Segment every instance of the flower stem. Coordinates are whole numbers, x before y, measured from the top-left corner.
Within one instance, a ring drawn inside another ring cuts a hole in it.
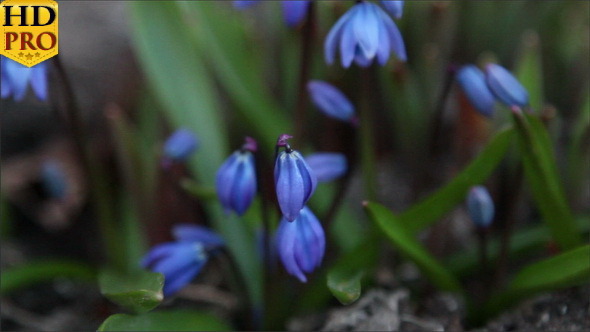
[[[359,143],[359,148],[361,168],[363,176],[365,194],[368,200],[375,201],[377,197],[376,173],[373,128],[373,110],[371,106],[371,97],[370,74],[369,69],[360,71],[361,85],[360,112],[360,128]]]
[[[311,1],[308,7],[307,17],[303,27],[301,42],[301,53],[298,84],[298,91],[295,112],[295,137],[301,140],[301,146],[303,146],[303,139],[307,137],[305,132],[307,115],[308,95],[306,87],[307,82],[309,79],[312,58],[311,53],[313,44],[315,27],[315,2]]]

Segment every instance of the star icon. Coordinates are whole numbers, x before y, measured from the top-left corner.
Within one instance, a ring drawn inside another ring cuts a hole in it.
[[[24,53],[22,52],[21,51],[18,55],[19,57],[23,57]]]
[[[40,53],[38,52],[36,52],[35,55],[35,57],[40,57]]]
[[[34,56],[30,53],[28,53],[24,56],[28,59],[26,60],[31,60],[33,57]]]

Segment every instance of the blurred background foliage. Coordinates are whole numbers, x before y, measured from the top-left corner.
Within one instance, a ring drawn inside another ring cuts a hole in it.
[[[75,176],[81,165],[72,157],[69,182],[82,188],[79,200],[65,207],[61,225],[46,218],[41,206],[55,203],[38,194],[38,165],[49,156],[73,155],[61,116],[59,84],[52,86],[55,103],[50,107],[28,100],[23,105],[2,99],[2,237],[22,258],[2,257],[2,297],[11,300],[26,289],[59,276],[91,280],[98,266],[125,258],[121,265],[133,266],[150,245],[169,239],[169,226],[182,221],[211,225],[224,236],[246,286],[248,300],[258,309],[266,299],[270,326],[281,326],[290,314],[322,310],[333,300],[326,285],[327,270],[334,266],[327,286],[342,280],[353,281],[353,294],[360,293],[360,283],[387,284],[388,280],[379,277],[399,263],[396,253],[376,240],[382,237],[365,216],[361,202],[370,196],[357,161],[357,134],[352,127],[324,117],[305,100],[306,115],[302,124],[295,111],[302,96],[299,92],[303,31],[285,27],[278,2],[264,1],[245,11],[234,10],[229,1],[136,1],[117,7],[125,14],[116,17],[124,22],[115,33],[117,65],[95,57],[80,61],[76,43],[67,44],[66,32],[60,56],[74,79],[74,88],[90,138],[88,144],[99,166],[107,213],[102,216],[89,206],[88,198],[97,197],[93,182]],[[531,95],[531,104],[548,126],[560,177],[576,219],[587,234],[590,210],[590,97],[589,90],[590,64],[590,3],[582,1],[530,1],[406,1],[404,16],[398,23],[408,49],[408,64],[391,60],[386,67],[367,70],[364,87],[359,87],[360,70],[325,65],[322,44],[330,28],[350,5],[344,1],[317,1],[315,26],[311,34],[310,79],[323,79],[340,87],[358,107],[371,110],[370,132],[376,163],[370,176],[378,184],[374,200],[399,214],[402,221],[421,214],[409,207],[449,182],[489,145],[489,154],[469,174],[469,181],[457,186],[486,182],[493,188],[499,210],[516,211],[517,227],[530,233],[516,233],[513,248],[515,255],[537,247],[534,257],[548,256],[539,248],[547,244],[548,234],[539,228],[539,213],[531,203],[530,193],[502,196],[518,175],[515,137],[495,135],[511,122],[509,110],[497,106],[493,120],[474,114],[449,81],[451,70],[467,63],[497,62],[516,73]],[[239,147],[245,135],[257,138],[267,173],[262,185],[272,186],[272,162],[275,139],[281,133],[297,133],[291,144],[306,154],[316,150],[344,152],[353,162],[349,187],[342,183],[322,184],[309,204],[326,223],[329,247],[324,266],[308,285],[298,285],[282,272],[270,286],[264,284],[255,238],[263,211],[258,201],[243,219],[223,215],[219,203],[211,197],[216,170],[231,151]],[[432,220],[408,228],[413,235],[429,225],[433,228],[420,236],[435,258],[445,257],[464,246],[451,244],[458,239],[442,229],[469,229],[460,212],[447,213],[462,200],[457,190],[452,199],[446,194],[432,204]],[[198,136],[202,145],[186,167],[167,174],[159,170],[160,145],[168,133],[178,127],[191,128]],[[236,281],[224,274],[224,263],[218,263],[198,281],[230,290]],[[448,259],[452,272],[473,271],[476,252]],[[220,316],[243,325],[249,314],[235,316],[236,308],[225,308]],[[97,299],[104,311],[93,316],[98,322],[117,310]],[[263,299],[263,286],[285,291],[281,297]],[[108,324],[131,324],[135,322],[119,315]],[[340,193],[345,203],[333,212],[331,204]],[[114,17],[107,1],[99,7],[106,17]],[[74,5],[60,2],[64,18]],[[448,281],[446,289],[454,289],[454,281]],[[82,27],[71,23],[69,32]],[[449,99],[441,97],[450,86]],[[339,299],[351,297],[346,291]],[[106,253],[99,248],[106,242]]]

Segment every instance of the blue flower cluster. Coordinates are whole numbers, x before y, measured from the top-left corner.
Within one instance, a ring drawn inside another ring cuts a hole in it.
[[[456,80],[468,99],[475,109],[485,116],[490,117],[493,115],[495,101],[497,100],[511,108],[515,106],[522,108],[529,104],[529,97],[527,91],[513,75],[507,70],[501,66],[496,64],[487,64],[485,73],[474,65],[467,65],[459,69],[456,76]]]
[[[164,296],[169,296],[174,294],[194,279],[208,260],[210,255],[214,253],[224,245],[224,240],[218,235],[205,227],[187,224],[178,224],[173,229],[173,233],[175,241],[161,244],[154,247],[144,256],[141,262],[142,267],[146,268],[154,272],[162,273],[165,277],[165,281],[163,289]]]

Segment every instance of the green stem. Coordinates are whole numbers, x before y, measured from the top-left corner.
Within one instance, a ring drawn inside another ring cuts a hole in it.
[[[363,175],[363,179],[366,198],[371,201],[377,201],[377,196],[376,173],[373,128],[373,110],[370,101],[371,92],[369,72],[368,70],[361,70],[361,76],[362,94],[360,100],[360,121],[359,128],[360,132],[359,139],[361,168]]]
[[[301,43],[301,53],[298,86],[298,93],[295,111],[295,135],[296,139],[300,140],[300,145],[303,146],[304,140],[307,136],[305,130],[306,126],[307,110],[308,99],[306,86],[309,79],[312,59],[311,53],[313,44],[315,25],[315,3],[311,2],[308,7],[307,18],[303,28],[303,33]]]

